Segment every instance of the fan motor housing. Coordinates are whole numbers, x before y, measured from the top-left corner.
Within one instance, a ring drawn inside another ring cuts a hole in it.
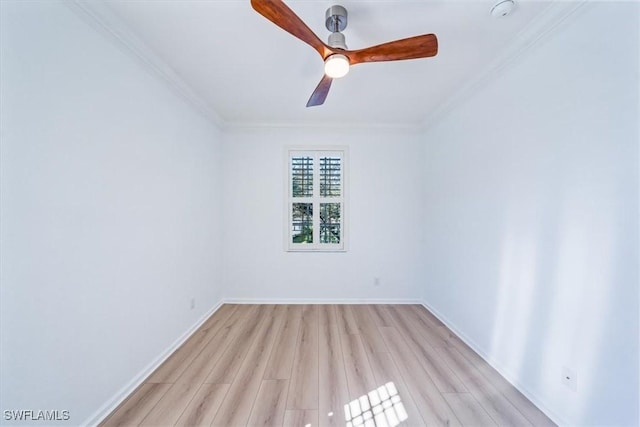
[[[342,49],[347,50],[347,48],[344,34],[343,34],[339,32],[334,32],[329,35],[328,40],[328,45],[334,48],[338,48]]]

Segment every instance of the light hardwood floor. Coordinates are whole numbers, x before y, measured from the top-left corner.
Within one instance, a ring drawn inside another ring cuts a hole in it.
[[[232,305],[226,304],[210,317],[200,328],[103,422],[100,426],[287,426],[304,427],[362,425],[379,427],[388,425],[421,426],[552,426],[552,421],[468,347],[426,309],[418,305]]]

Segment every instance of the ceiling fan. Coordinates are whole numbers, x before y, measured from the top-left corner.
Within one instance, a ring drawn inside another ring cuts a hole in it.
[[[347,26],[347,12],[344,7],[336,5],[329,8],[326,12],[326,19],[325,24],[330,33],[327,45],[281,0],[251,0],[252,7],[260,14],[281,28],[313,47],[320,55],[325,63],[324,69],[325,73],[320,82],[312,94],[308,102],[307,107],[322,105],[326,98],[334,78],[340,78],[347,74],[351,65],[368,62],[391,61],[422,58],[436,56],[438,49],[438,42],[435,34],[427,34],[394,41],[358,50],[348,50],[342,32]]]

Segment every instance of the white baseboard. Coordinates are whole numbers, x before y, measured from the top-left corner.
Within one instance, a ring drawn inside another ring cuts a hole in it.
[[[432,307],[423,300],[421,304],[444,324],[485,361],[510,383],[515,387],[528,399],[552,420],[557,426],[568,426],[569,424],[565,422],[555,412],[550,410],[536,394],[532,392],[517,379],[517,377],[494,358],[488,356],[486,352],[481,349],[470,337],[465,334],[452,322],[445,316],[437,310]]]
[[[167,359],[212,315],[226,302],[220,301],[211,309],[202,316],[186,331],[177,339],[160,355],[150,363],[129,382],[124,386],[110,399],[82,424],[84,426],[96,426],[101,422],[114,410],[134,391],[143,383],[146,378],[150,375]]]
[[[224,300],[224,303],[233,304],[355,304],[353,305],[361,304],[422,304],[422,301],[418,299],[369,299],[365,298],[355,299],[312,299],[314,298],[300,299],[295,298],[289,299],[263,299],[241,298],[229,298]]]

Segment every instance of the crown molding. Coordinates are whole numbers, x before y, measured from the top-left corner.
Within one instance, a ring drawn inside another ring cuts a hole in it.
[[[425,131],[442,119],[484,87],[497,78],[508,69],[512,67],[520,61],[523,56],[542,42],[563,29],[563,25],[571,19],[575,19],[586,7],[590,0],[573,0],[569,1],[552,1],[542,14],[532,21],[519,32],[506,50],[496,58],[472,79],[462,86],[442,104],[427,116],[420,127],[421,131]]]
[[[94,29],[110,40],[126,54],[133,58],[153,75],[168,85],[172,91],[220,129],[226,128],[227,124],[216,111],[193,90],[172,68],[123,22],[102,0],[65,0],[64,3],[82,19]]]
[[[318,122],[308,121],[294,121],[272,122],[265,121],[247,122],[227,122],[227,128],[235,130],[253,130],[276,129],[304,129],[325,130],[328,128],[336,130],[352,131],[368,131],[375,130],[384,131],[389,130],[403,132],[419,132],[422,128],[420,124],[383,122],[379,123],[359,122],[350,122],[341,121],[327,120]]]

